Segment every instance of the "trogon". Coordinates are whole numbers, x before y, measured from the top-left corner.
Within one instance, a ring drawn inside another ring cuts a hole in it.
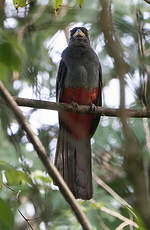
[[[59,111],[59,129],[55,159],[55,165],[61,174],[76,198],[87,200],[92,198],[93,191],[92,186],[91,152],[91,145],[90,140],[94,133],[98,125],[100,119],[100,115],[88,114],[81,114],[73,112]],[[81,105],[90,105],[92,109],[94,104],[101,106],[102,102],[101,92],[102,88],[102,75],[100,62],[94,50],[91,48],[87,29],[83,27],[76,27],[71,30],[69,45],[63,52],[58,71],[56,85],[56,98],[57,102],[60,102],[72,104],[76,106]]]

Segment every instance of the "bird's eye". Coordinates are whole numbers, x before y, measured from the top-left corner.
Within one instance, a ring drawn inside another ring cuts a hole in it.
[[[74,36],[72,35],[76,32],[76,28],[75,28],[71,30],[71,36]]]

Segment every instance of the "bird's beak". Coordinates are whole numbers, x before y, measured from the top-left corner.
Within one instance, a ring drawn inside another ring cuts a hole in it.
[[[77,37],[78,36],[83,37],[87,36],[79,29],[74,33],[73,37]]]

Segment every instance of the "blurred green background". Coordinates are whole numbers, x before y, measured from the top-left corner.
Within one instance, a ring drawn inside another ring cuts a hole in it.
[[[91,45],[99,57],[102,66],[103,76],[103,106],[117,108],[121,105],[130,108],[149,109],[150,85],[150,5],[143,0],[113,0],[86,0],[82,1],[68,0],[63,1],[62,6],[58,10],[54,9],[55,1],[46,0],[40,1],[18,1],[0,0],[0,78],[13,96],[32,98],[51,101],[55,101],[55,84],[58,67],[62,51],[67,45],[69,34],[69,30],[75,26],[82,25],[88,28]],[[123,228],[119,227],[123,220],[106,212],[106,208],[131,220],[138,224],[140,230],[150,230],[150,176],[150,140],[149,119],[131,118],[127,120],[123,116],[120,118],[102,117],[100,124],[92,141],[93,158],[92,158],[94,177],[93,181],[94,191],[93,201],[78,201],[95,230],[117,230],[121,229],[130,230],[137,228],[129,225]],[[17,122],[11,111],[1,103],[0,108],[0,230],[27,230],[31,228],[27,222],[20,214],[18,210],[28,219],[33,229],[42,230],[50,229],[57,230],[80,230],[81,227],[68,205],[57,188],[53,186],[52,180],[47,174],[21,127]],[[39,136],[49,155],[53,161],[57,137],[58,125],[56,112],[25,108],[21,108],[35,132]],[[113,197],[110,187],[129,204],[133,207],[129,209],[127,204],[121,204],[117,197]],[[109,185],[109,194],[104,187],[99,185],[97,176]],[[16,9],[15,4],[22,6]],[[82,7],[78,7],[80,2]]]

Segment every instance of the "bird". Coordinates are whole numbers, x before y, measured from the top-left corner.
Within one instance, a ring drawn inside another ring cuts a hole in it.
[[[75,112],[59,111],[59,127],[55,158],[54,164],[62,176],[72,192],[75,198],[78,199],[88,200],[92,198],[93,194],[92,177],[91,150],[91,139],[99,123],[100,115],[90,114],[80,114]],[[88,30],[84,27],[75,27],[70,32],[70,38],[68,46],[62,53],[57,75],[56,84],[56,101],[60,103],[65,103],[72,104],[75,108],[79,105],[89,105],[91,108],[102,105],[102,71],[99,59],[97,55],[91,46],[88,34]]]

